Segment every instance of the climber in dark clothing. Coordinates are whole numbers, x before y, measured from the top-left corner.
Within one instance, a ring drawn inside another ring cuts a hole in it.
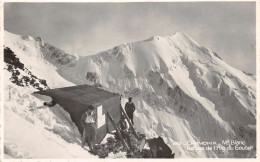
[[[130,120],[132,124],[134,124],[133,119],[133,114],[135,110],[135,106],[133,102],[132,103],[132,98],[130,97],[129,96],[128,101],[125,105],[125,109],[126,113]]]

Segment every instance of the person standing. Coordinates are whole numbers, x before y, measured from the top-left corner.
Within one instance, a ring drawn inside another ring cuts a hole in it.
[[[120,120],[117,125],[120,132],[124,140],[125,138],[126,140],[128,145],[131,149],[132,150],[131,142],[129,134],[129,126],[126,120],[125,116],[122,115],[120,119]]]
[[[94,108],[91,104],[83,114],[81,118],[81,120],[84,130],[83,128],[82,143],[82,147],[84,147],[86,140],[89,146],[91,152],[92,150],[93,152],[93,142],[96,138],[96,128],[94,112]]]
[[[132,103],[132,98],[130,97],[129,96],[128,101],[125,105],[125,109],[126,113],[130,120],[133,125],[134,125],[133,118],[133,114],[135,110],[135,106],[133,102]]]

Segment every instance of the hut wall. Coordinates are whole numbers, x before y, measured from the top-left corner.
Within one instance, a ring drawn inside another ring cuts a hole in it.
[[[120,103],[120,96],[114,96],[116,97],[109,98],[101,102],[97,103],[92,106],[94,106],[98,109],[96,109],[97,119],[97,134],[96,143],[97,143],[101,142],[104,137],[105,137],[106,133],[115,130],[112,124],[109,120],[107,116],[107,112],[109,111],[109,112],[113,118],[116,123],[119,122],[121,114]],[[104,116],[105,124],[101,123],[103,119],[102,119]],[[99,112],[102,107],[102,115],[99,114]]]

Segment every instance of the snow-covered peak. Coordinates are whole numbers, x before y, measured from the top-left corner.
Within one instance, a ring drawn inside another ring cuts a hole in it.
[[[63,50],[56,47],[48,43],[46,43],[39,37],[26,36],[18,35],[13,34],[7,31],[4,32],[5,46],[14,49],[14,52],[25,61],[29,59],[29,60],[35,58],[39,59],[43,58],[45,59],[40,61],[46,61],[46,60],[51,63],[55,66],[73,66],[77,63],[78,56],[69,54]]]
[[[77,56],[70,55],[63,51],[45,42],[39,37],[24,36],[20,35],[13,34],[7,31],[4,31],[4,46],[11,49],[15,55],[26,67],[33,74],[40,78],[45,78],[47,75],[51,80],[51,78],[57,82],[50,82],[50,87],[57,87],[61,86],[65,84],[69,85],[73,85],[72,83],[68,82],[61,77],[56,71],[59,67],[64,66],[74,66],[77,60]]]
[[[250,136],[255,134],[255,129],[250,126],[256,124],[256,104],[255,100],[256,94],[256,82],[255,77],[247,75],[241,71],[232,67],[227,64],[214,52],[198,44],[185,34],[178,33],[169,37],[162,37],[156,36],[146,40],[123,44],[91,56],[83,57],[79,60],[76,66],[71,68],[62,69],[63,76],[69,80],[77,84],[98,84],[111,91],[117,92],[127,96],[133,96],[138,108],[137,120],[139,131],[144,131],[151,136],[155,134],[164,136],[168,140],[181,141],[204,140],[209,141],[216,140],[220,142],[223,138],[222,137],[231,139],[236,138],[244,140]],[[187,130],[173,126],[177,123],[180,125],[188,123],[188,132],[193,132],[188,135]],[[240,129],[247,129],[246,137],[240,134]],[[251,145],[255,145],[255,138],[249,137],[253,140],[246,141]],[[191,153],[181,149],[183,154],[191,156]],[[184,120],[176,122],[175,116]],[[216,152],[217,156],[227,157]],[[244,156],[234,153],[234,156]],[[172,128],[172,134],[168,132]],[[207,115],[207,119],[203,118]]]
[[[36,41],[40,42],[42,41],[41,37],[37,37],[27,36],[14,34],[9,32],[5,30],[4,33],[4,39],[11,40],[17,40],[21,39],[19,40],[32,41]],[[7,40],[6,42],[8,42]]]

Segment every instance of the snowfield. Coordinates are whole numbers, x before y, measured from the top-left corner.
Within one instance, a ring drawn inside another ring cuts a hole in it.
[[[47,81],[48,87],[53,88],[84,84],[99,85],[110,91],[119,93],[123,95],[122,103],[124,107],[128,97],[132,96],[137,109],[134,116],[135,128],[150,138],[161,136],[175,154],[175,158],[196,157],[231,157],[235,158],[256,157],[256,75],[249,75],[228,65],[214,52],[200,45],[183,33],[177,33],[168,37],[155,36],[147,40],[123,44],[108,50],[87,57],[71,55],[45,42],[39,38],[35,38],[28,36],[18,36],[5,31],[5,40],[4,45],[12,50],[24,65],[36,76]],[[75,125],[71,120],[68,113],[59,105],[51,108],[43,106],[44,101],[49,101],[48,97],[30,95],[37,90],[32,87],[19,87],[10,82],[10,73],[5,69],[4,90],[5,94],[4,113],[4,150],[6,157],[19,158],[97,158],[80,147],[80,135]],[[225,140],[245,141],[246,146],[252,146],[250,150],[243,151],[233,150],[226,151],[216,150],[194,150],[188,149],[185,143],[208,142],[215,142],[222,145]],[[113,158],[121,158],[125,157],[124,153],[109,156]],[[32,142],[28,145],[28,140]]]

